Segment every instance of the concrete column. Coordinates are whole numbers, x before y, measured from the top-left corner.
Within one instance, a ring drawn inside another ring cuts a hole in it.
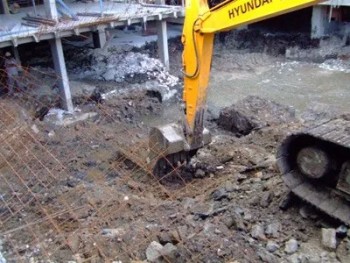
[[[319,6],[314,6],[312,11],[311,28],[311,38],[315,39],[316,38],[320,38],[324,36],[325,36],[326,32],[327,20],[327,7],[325,6],[321,6],[317,5]]]
[[[168,45],[167,26],[167,22],[161,19],[160,20],[156,22],[157,26],[157,36],[158,52],[160,60],[161,60],[167,69],[169,69],[169,54]],[[165,5],[165,0],[156,0],[155,3],[161,5]]]
[[[157,21],[157,38],[158,50],[159,56],[161,60],[168,70],[169,68],[169,54],[168,45],[167,26],[167,22],[163,20],[159,21]]]
[[[0,14],[10,14],[7,0],[0,0]]]
[[[18,64],[18,69],[19,71],[23,71],[21,64],[21,61],[20,56],[18,50],[18,48],[17,47],[13,47],[12,49],[13,51],[14,57],[16,60],[17,66]]]
[[[105,29],[98,29],[97,31],[93,32],[92,31],[93,42],[94,48],[103,48],[105,46],[107,39],[106,33]]]
[[[56,5],[56,1],[54,0],[44,0],[45,12],[47,17],[54,20],[58,21],[58,14]]]
[[[59,79],[58,80],[58,84],[60,92],[60,95],[62,103],[62,107],[66,110],[70,112],[73,112],[73,104],[71,96],[71,93],[69,85],[69,81],[66,69],[64,56],[63,53],[62,43],[60,38],[54,38],[56,39],[49,40],[49,41],[51,48],[55,70],[58,75]]]

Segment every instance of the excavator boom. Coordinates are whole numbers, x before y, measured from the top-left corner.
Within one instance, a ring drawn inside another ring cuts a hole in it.
[[[218,32],[230,30],[240,26],[249,24],[314,5],[320,2],[319,0],[227,0],[216,6],[211,8],[206,0],[186,0],[185,20],[183,29],[182,42],[184,47],[183,56],[183,66],[184,82],[183,99],[185,107],[182,123],[178,124],[174,123],[167,125],[152,128],[150,133],[149,148],[149,168],[156,174],[162,176],[175,168],[179,162],[188,160],[195,151],[210,142],[210,134],[204,127],[204,116],[206,108],[206,100],[210,71],[213,48],[214,34]]]

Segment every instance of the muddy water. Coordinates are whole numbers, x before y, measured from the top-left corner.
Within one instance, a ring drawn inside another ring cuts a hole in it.
[[[226,56],[214,57],[211,73],[207,101],[209,110],[216,114],[224,107],[228,106],[245,97],[251,95],[257,95],[293,107],[299,115],[309,108],[325,111],[345,112],[350,110],[349,102],[350,100],[350,69],[340,61],[337,61],[330,66],[328,62],[320,64],[314,63],[291,61],[286,60],[282,58],[278,59],[261,54],[250,54],[240,55],[231,54]],[[148,125],[153,126],[173,122],[180,119],[181,113],[179,105],[167,105],[161,113],[161,116],[147,116],[143,121]]]
[[[299,113],[311,107],[317,106],[326,109],[333,109],[339,111],[349,111],[350,89],[350,74],[346,68],[341,65],[330,67],[327,63],[319,64],[302,62],[280,61],[276,61],[260,70],[258,65],[257,71],[251,72],[236,70],[232,72],[225,72],[219,71],[214,68],[211,75],[210,88],[208,94],[208,104],[209,108],[213,107],[217,109],[227,106],[249,95],[256,95],[267,98],[286,105],[289,105],[296,109]]]

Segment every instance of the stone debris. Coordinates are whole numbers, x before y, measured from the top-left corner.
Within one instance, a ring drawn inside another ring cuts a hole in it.
[[[251,232],[251,236],[256,239],[261,240],[266,240],[266,237],[264,233],[264,229],[262,225],[258,224],[257,224],[253,226]]]
[[[333,250],[336,249],[337,242],[336,237],[336,230],[332,228],[322,228],[322,244],[325,248]]]
[[[269,240],[266,245],[266,248],[268,252],[273,253],[279,249],[280,247],[276,242]]]
[[[299,246],[298,242],[297,240],[292,238],[293,239],[288,240],[285,244],[285,248],[284,251],[288,254],[292,254],[296,252],[298,250]]]
[[[147,261],[152,262],[161,262],[159,261],[164,258],[165,262],[173,262],[174,260],[177,256],[176,252],[178,250],[176,246],[170,243],[167,243],[163,246],[159,243],[155,241],[152,241],[146,250],[146,255]]]
[[[155,241],[152,241],[148,247],[147,246],[146,253],[146,257],[149,262],[156,262],[162,255],[161,250],[162,252],[163,247],[162,245]]]
[[[145,112],[157,113],[169,105],[160,103],[170,97],[178,82],[157,61],[144,54],[138,54],[130,50],[92,50],[84,54],[89,63],[78,65],[73,75],[89,80],[89,87],[79,87],[87,91],[77,115],[89,118],[76,120],[73,115],[67,112],[51,109],[42,122],[35,120],[35,126],[26,126],[42,145],[55,154],[69,175],[59,182],[58,187],[46,189],[40,184],[28,184],[38,201],[22,208],[13,203],[13,209],[23,209],[7,223],[30,222],[38,205],[54,209],[61,207],[60,198],[66,196],[67,202],[82,205],[81,209],[74,209],[74,219],[68,213],[56,215],[57,224],[75,232],[58,239],[55,231],[46,233],[51,241],[41,240],[40,246],[34,246],[29,236],[22,240],[15,235],[5,235],[6,242],[0,256],[0,263],[20,255],[24,257],[22,261],[41,262],[43,248],[60,247],[54,262],[83,262],[95,257],[97,261],[129,262],[131,257],[136,259],[133,263],[150,262],[202,262],[337,263],[349,263],[349,230],[342,225],[335,231],[339,244],[333,252],[326,251],[320,240],[320,225],[329,225],[336,228],[332,223],[314,220],[314,215],[305,208],[285,210],[292,202],[287,202],[278,209],[278,204],[288,192],[275,165],[275,150],[286,133],[304,126],[304,122],[296,123],[291,109],[261,98],[250,97],[231,107],[238,121],[232,132],[232,116],[228,109],[227,122],[230,132],[223,131],[212,119],[205,124],[214,132],[213,143],[200,149],[189,164],[184,164],[178,171],[182,181],[170,180],[161,186],[132,163],[121,159],[119,140],[134,141],[128,135],[134,131],[139,139],[146,139],[148,130],[140,120],[144,120]],[[21,189],[14,184],[10,191],[4,191],[1,196],[2,201],[19,198],[29,202]],[[31,151],[46,163],[52,165],[40,148],[30,147]],[[72,120],[64,127],[57,127],[49,120]],[[250,58],[269,59],[268,55],[259,56],[248,54]],[[246,57],[243,53],[238,56],[242,65]],[[6,207],[1,207],[1,213],[7,218]],[[66,245],[74,252],[74,258],[67,252]],[[119,135],[119,128],[129,132]],[[38,175],[45,175],[46,171],[38,170]],[[336,236],[332,232],[331,239],[333,244]],[[12,249],[16,250],[17,255],[10,255]],[[83,114],[97,112],[92,117]],[[55,175],[61,175],[60,170],[54,170]],[[244,70],[256,70],[245,66]],[[81,81],[75,81],[78,89]],[[135,176],[128,176],[136,170]],[[20,157],[27,158],[26,152]],[[10,161],[11,156],[3,156]]]
[[[97,49],[86,55],[86,56],[90,58],[89,62],[83,66],[74,68],[77,78],[84,79],[89,79],[109,81],[114,81],[120,83],[126,82],[130,84],[142,85],[144,89],[151,87],[150,89],[159,91],[162,95],[162,99],[166,100],[172,97],[176,92],[175,86],[179,85],[179,78],[174,76],[169,73],[159,59],[149,57],[149,55],[138,52],[121,52],[112,49],[104,50]],[[153,84],[149,85],[144,85],[149,82]],[[101,97],[105,98],[106,94]]]
[[[266,228],[265,232],[266,236],[270,237],[277,238],[279,237],[279,233],[281,230],[281,223],[279,222],[273,222],[269,224],[266,227]]]
[[[168,243],[162,248],[161,252],[162,256],[167,260],[173,262],[173,259],[176,258],[177,254],[176,256],[177,249],[178,250],[176,246],[170,243]]]

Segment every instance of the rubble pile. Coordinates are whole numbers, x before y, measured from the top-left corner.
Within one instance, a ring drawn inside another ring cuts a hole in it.
[[[79,115],[71,116],[61,111],[49,110],[47,115],[34,118],[23,117],[23,123],[18,121],[15,113],[27,112],[10,99],[2,100],[0,109],[7,109],[0,117],[4,129],[9,127],[4,117],[23,127],[15,130],[24,132],[29,126],[30,138],[22,136],[4,138],[4,146],[11,138],[22,143],[18,156],[26,161],[30,158],[30,168],[39,176],[34,176],[25,169],[18,169],[28,181],[24,188],[22,183],[0,184],[2,201],[18,212],[10,214],[5,206],[1,207],[3,228],[9,230],[7,235],[2,235],[0,242],[0,262],[72,262],[157,262],[306,263],[350,263],[350,227],[333,221],[312,207],[297,200],[286,210],[280,208],[289,193],[276,166],[276,150],[287,133],[292,132],[322,119],[328,118],[329,110],[317,105],[301,116],[302,120],[295,117],[294,110],[277,102],[254,96],[250,96],[222,110],[217,121],[207,120],[213,136],[212,143],[200,149],[188,164],[176,170],[180,183],[175,185],[173,181],[164,181],[149,174],[123,155],[122,149],[138,152],[142,147],[135,147],[135,142],[144,142],[147,148],[149,127],[146,122],[147,117],[161,112],[168,104],[162,102],[170,97],[178,88],[179,80],[170,74],[158,60],[139,52],[118,50],[89,50],[74,61],[74,57],[68,58],[70,75],[77,79],[73,86],[87,91],[87,98],[94,91],[98,97],[91,102],[79,104]],[[230,43],[235,47],[261,52],[270,42],[269,37],[257,40],[246,32],[237,33],[243,39]],[[254,63],[248,67],[243,55],[238,63],[231,65],[249,77],[258,74]],[[17,178],[4,161],[0,173],[13,181]],[[266,54],[257,56],[247,52],[252,59],[265,60]],[[220,63],[228,60],[225,54],[232,53],[229,49],[221,57]],[[281,55],[282,45],[277,45],[273,51]],[[10,163],[17,160],[10,155],[6,160]],[[29,202],[18,208],[18,200]],[[42,207],[49,214],[44,218]],[[56,120],[61,120],[61,125],[54,125]],[[228,69],[226,62],[220,70]],[[306,45],[314,45],[306,41]],[[227,81],[232,85],[232,79]],[[5,105],[14,110],[8,110]]]
[[[111,81],[119,83],[126,83],[132,85],[144,85],[144,89],[150,89],[158,91],[163,94],[163,99],[168,99],[174,95],[179,87],[180,82],[179,78],[170,74],[162,63],[158,59],[149,57],[149,55],[138,52],[121,52],[113,49],[105,50],[98,49],[91,51],[90,58],[90,65],[72,69],[72,74],[79,79],[90,79],[104,81]],[[148,84],[149,82],[153,85]]]

